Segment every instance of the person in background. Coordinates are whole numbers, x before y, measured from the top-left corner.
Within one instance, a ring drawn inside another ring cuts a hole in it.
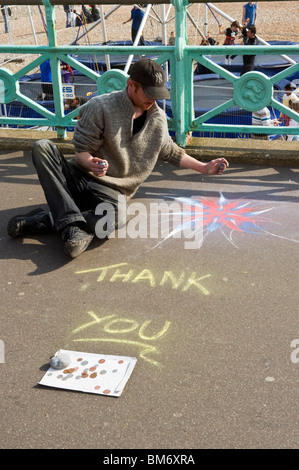
[[[219,23],[219,34],[223,34],[225,35],[225,39],[223,45],[234,45],[237,37],[241,28],[241,27],[237,21],[233,21],[230,26],[231,27],[224,29],[223,31],[221,26]],[[231,60],[237,56],[235,55],[226,55],[225,62],[226,65],[231,65]]]
[[[93,21],[93,20],[91,12],[89,9],[87,9],[85,5],[82,5],[82,15],[83,23],[85,24],[94,22]]]
[[[70,16],[72,9],[73,11],[73,6],[71,5],[64,5],[63,7],[66,14],[66,28],[71,27],[71,16]]]
[[[76,96],[75,98],[71,98],[67,99],[64,106],[64,110],[67,111],[67,110],[72,111],[87,103],[88,99],[87,97],[81,96]],[[79,115],[75,118],[79,119]]]
[[[1,5],[1,11],[3,16],[5,29],[5,33],[9,33],[9,16],[11,16],[11,8],[6,5]]]
[[[48,58],[46,61],[41,64],[40,65],[41,80],[42,84],[41,83],[42,91],[42,100],[53,100],[53,92],[52,77],[51,70],[50,61]]]
[[[131,17],[127,20],[122,23],[125,24],[129,22],[130,21],[132,21],[131,36],[132,42],[134,43],[137,34],[144,16],[144,12],[139,8],[135,5],[131,11]],[[145,45],[143,34],[141,34],[140,39],[139,41],[141,45]]]
[[[169,40],[168,41],[168,45],[170,46],[174,46],[175,44],[175,33],[173,30],[170,34]]]
[[[299,99],[297,96],[293,96],[289,101],[289,105],[288,105],[290,108],[291,109],[296,112],[296,113],[299,113]],[[299,128],[298,130],[298,134],[296,135],[287,135],[287,141],[299,141]],[[292,118],[290,118],[289,123],[289,127],[299,127],[299,122]],[[298,118],[299,118],[299,114],[298,114]]]
[[[242,25],[245,25],[245,21],[247,26],[251,26],[256,24],[257,16],[257,12],[258,6],[256,2],[247,2],[243,7],[242,21]]]
[[[72,10],[70,13],[70,23],[72,27],[81,26],[85,23],[84,22],[81,15],[75,10]]]
[[[139,187],[151,174],[158,160],[207,175],[221,175],[229,164],[225,158],[219,158],[204,163],[192,157],[173,141],[169,133],[166,114],[155,101],[170,98],[169,93],[165,86],[165,79],[163,67],[153,60],[144,58],[135,62],[131,68],[125,89],[91,98],[80,110],[72,141],[75,148],[75,159],[66,159],[58,148],[52,141],[45,139],[40,140],[35,143],[32,150],[32,158],[49,207],[49,211],[39,208],[26,215],[17,215],[9,221],[7,229],[8,235],[15,238],[55,231],[60,234],[66,254],[74,259],[86,250],[96,234],[99,239],[107,238],[107,232],[126,225],[127,211],[126,202],[134,196]],[[97,212],[97,206],[104,203],[114,207],[116,216],[106,220],[107,230],[101,226],[103,216]]]
[[[216,43],[216,41],[212,36],[210,31],[208,31],[206,37],[205,35],[205,39],[202,39],[202,40],[200,45],[215,45]]]
[[[253,46],[258,44],[258,41],[256,37],[256,27],[254,26],[247,26],[249,27],[245,27],[242,29],[243,41],[243,45]],[[250,71],[253,71],[254,69],[255,55],[243,55],[243,66],[241,70],[240,76],[241,76]]]
[[[70,65],[64,62],[61,62],[62,81],[64,83],[70,83],[70,76],[72,76],[72,83],[74,80],[74,73]]]
[[[92,6],[91,4],[91,14],[93,22],[94,22],[100,19],[100,10],[98,6],[93,4]]]
[[[284,88],[285,94],[283,95],[282,104],[287,107],[289,107],[289,103],[291,99],[296,99],[296,96],[294,92],[296,87],[291,83],[287,83]],[[280,113],[280,117],[279,118],[282,122],[284,126],[289,126],[290,117],[283,113]]]
[[[278,126],[282,122],[277,119],[271,119],[270,112],[267,106],[262,109],[252,113],[252,125],[257,126]],[[257,140],[269,140],[269,135],[267,134],[255,134],[251,133],[251,138]]]

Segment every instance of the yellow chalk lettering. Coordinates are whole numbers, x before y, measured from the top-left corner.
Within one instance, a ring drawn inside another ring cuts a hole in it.
[[[161,337],[165,334],[168,329],[170,325],[170,322],[168,321],[167,320],[161,330],[154,335],[152,336],[147,336],[143,333],[146,328],[151,322],[151,320],[148,320],[144,322],[140,328],[139,333],[139,337],[144,340],[149,340],[147,341],[155,340]]]
[[[97,282],[100,282],[104,280],[109,269],[111,269],[111,268],[116,266],[114,265],[113,265],[111,266],[103,269],[103,270],[100,276],[98,277]],[[128,263],[123,263],[120,265],[125,265]]]
[[[99,318],[94,312],[90,311],[88,312],[87,312],[93,319],[94,320],[90,322],[78,327],[74,330],[73,329],[72,333],[77,333],[77,332],[94,325],[99,323],[105,320],[112,318],[116,316],[115,314],[104,316],[106,317]]]
[[[126,273],[121,273],[119,268],[118,268],[112,276],[111,275],[110,282],[115,282],[118,278],[122,278],[122,282],[128,282],[131,278],[133,274],[134,270],[131,270],[131,269]]]
[[[182,292],[186,292],[191,286],[194,286],[200,290],[205,295],[209,295],[209,291],[201,285],[199,281],[211,277],[211,274],[209,274],[202,276],[198,278],[194,277],[196,276],[196,272],[193,272],[191,276],[187,281],[186,285],[183,287]]]
[[[134,331],[138,326],[138,324],[136,321],[124,318],[117,318],[119,319],[114,319],[109,322],[105,325],[103,329],[108,333],[118,333],[118,334],[122,333],[126,333]],[[112,329],[111,326],[112,325],[117,323],[125,323],[131,325],[131,326],[120,329]]]
[[[160,283],[160,287],[161,286],[165,285],[168,279],[171,281],[172,288],[174,289],[178,289],[178,288],[181,284],[184,278],[184,273],[181,273],[179,279],[176,278],[174,274],[170,271],[164,271],[163,277]]]
[[[102,267],[89,269],[87,270],[76,271],[75,273],[78,274],[80,274],[94,272],[105,270],[106,271],[109,269],[111,269],[122,266],[129,264],[126,262],[123,263],[113,264],[113,265]]]
[[[140,281],[141,280],[148,280],[150,283],[151,287],[155,287],[156,282],[154,277],[150,270],[146,269],[145,269],[131,281],[133,282],[131,283],[136,283]]]

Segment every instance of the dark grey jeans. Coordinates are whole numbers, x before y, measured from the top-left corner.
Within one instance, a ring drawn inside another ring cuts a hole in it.
[[[33,145],[32,154],[33,163],[35,167],[54,221],[54,229],[58,232],[69,224],[75,223],[79,223],[80,227],[91,233],[95,233],[95,228],[96,224],[104,215],[95,215],[95,209],[99,204],[106,203],[112,205],[115,210],[115,221],[113,229],[125,225],[126,221],[126,204],[119,204],[119,200],[120,192],[102,184],[75,165],[74,159],[66,159],[61,152],[53,142],[44,139],[38,141]]]

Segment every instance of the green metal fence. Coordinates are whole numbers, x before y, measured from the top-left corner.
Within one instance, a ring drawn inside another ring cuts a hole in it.
[[[253,133],[268,134],[270,129],[254,126],[219,125],[206,123],[209,119],[234,106],[253,112],[269,105],[299,122],[299,115],[279,102],[273,95],[273,85],[294,73],[299,71],[299,64],[295,63],[271,77],[256,71],[250,72],[238,77],[208,58],[206,46],[188,46],[187,41],[187,0],[171,0],[175,10],[175,21],[176,39],[175,46],[92,46],[57,46],[55,5],[71,4],[79,4],[78,0],[73,2],[64,0],[36,0],[26,1],[20,0],[19,4],[44,5],[48,38],[48,46],[18,45],[0,45],[0,53],[39,55],[39,57],[15,73],[4,68],[0,68],[0,103],[7,104],[17,100],[40,114],[41,118],[28,118],[0,116],[0,124],[5,125],[40,126],[51,126],[56,129],[58,137],[65,138],[67,128],[75,125],[78,109],[65,115],[60,64],[62,60],[95,82],[98,95],[125,88],[128,75],[124,70],[112,69],[100,75],[73,57],[88,54],[150,55],[156,54],[159,64],[170,63],[171,75],[171,99],[172,115],[169,119],[169,129],[174,132],[178,144],[185,146],[188,131],[206,132],[205,131],[228,133]],[[233,97],[224,103],[196,118],[195,119],[193,105],[193,65],[195,60],[225,79],[233,85]],[[26,96],[20,91],[20,79],[48,59],[50,60],[53,86],[55,112],[50,111],[33,99]],[[234,55],[247,55],[278,54],[299,55],[299,45],[268,46],[260,45],[254,47],[246,46],[234,46]],[[231,46],[209,46],[208,56],[231,54]],[[271,134],[297,134],[299,129],[295,127],[271,127]],[[15,4],[10,0],[6,0],[7,5]],[[131,2],[124,1],[118,3],[131,4]],[[171,3],[166,1],[154,3]],[[113,4],[108,1],[102,3]]]

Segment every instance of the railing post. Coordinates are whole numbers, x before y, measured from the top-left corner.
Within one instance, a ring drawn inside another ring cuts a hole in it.
[[[56,22],[54,6],[50,3],[50,0],[43,0],[44,8],[45,6],[45,11],[47,26],[47,33],[49,45],[50,47],[54,47],[57,45],[56,32]]]
[[[51,65],[53,86],[54,98],[54,103],[56,116],[61,120],[64,114],[63,109],[62,85],[60,65],[60,60],[55,57],[57,56],[50,55],[50,61]],[[54,6],[50,2],[50,0],[42,0],[45,7],[45,11],[47,24],[47,33],[49,45],[50,47],[55,48],[57,44],[56,19]],[[64,127],[57,126],[56,130],[57,132],[57,137],[60,139],[65,139],[67,134]]]
[[[185,50],[187,43],[187,21],[186,6],[189,2],[186,0],[171,0],[175,8],[175,27],[176,31],[175,52],[175,89],[171,91],[173,96],[175,93],[174,105],[172,110],[173,114],[173,121],[175,125],[176,143],[185,147],[187,134],[186,129],[186,125],[188,114],[188,107],[186,108],[188,101],[186,94],[186,83],[188,83],[188,72],[189,68],[187,62],[187,58]]]

